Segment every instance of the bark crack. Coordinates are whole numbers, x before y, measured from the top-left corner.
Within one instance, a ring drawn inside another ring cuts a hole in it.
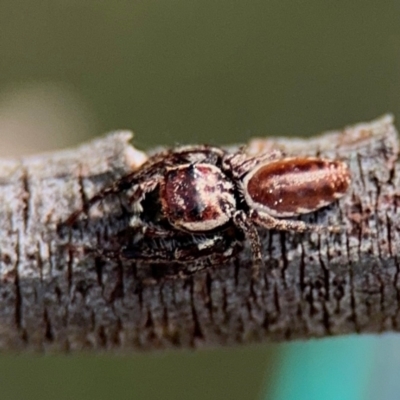
[[[193,328],[191,344],[193,346],[195,346],[197,340],[204,341],[204,336],[199,319],[195,304],[196,304],[194,292],[194,283],[193,279],[191,279],[190,284],[190,305],[192,317],[193,324]]]
[[[352,321],[354,324],[355,332],[360,334],[361,330],[361,329],[358,323],[357,314],[357,306],[356,302],[355,295],[354,281],[353,272],[351,268],[351,263],[350,265],[350,269],[349,273],[350,281],[349,279],[350,287],[350,301],[351,313]],[[367,306],[368,308],[368,303]]]
[[[47,309],[45,307],[43,317],[45,327],[44,338],[44,342],[50,342],[50,343],[54,341],[54,337],[53,330],[51,323],[51,321],[49,317]]]
[[[23,212],[23,222],[24,232],[26,232],[30,218],[30,198],[31,198],[29,186],[29,174],[26,168],[22,166],[22,174],[21,178],[22,186],[22,190],[23,192],[21,197],[23,202],[22,206]]]
[[[21,333],[22,331],[22,300],[20,284],[20,278],[19,274],[18,269],[20,262],[20,244],[19,235],[17,235],[17,240],[15,248],[16,256],[17,254],[16,262],[14,266],[15,276],[15,282],[14,280],[15,286],[16,299],[15,306],[15,321],[17,328]]]
[[[88,217],[88,199],[85,192],[84,179],[82,172],[82,165],[79,165],[78,172],[79,195],[81,203],[81,209],[84,214]]]

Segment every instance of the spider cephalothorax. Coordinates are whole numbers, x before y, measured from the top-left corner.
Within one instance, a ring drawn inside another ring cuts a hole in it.
[[[335,201],[345,194],[350,184],[350,174],[345,162],[312,157],[286,157],[277,151],[255,157],[248,157],[244,152],[230,153],[220,148],[205,146],[187,146],[159,153],[151,157],[139,170],[123,178],[91,199],[88,206],[112,193],[120,193],[127,196],[130,225],[124,236],[129,239],[122,245],[121,256],[154,263],[176,262],[187,263],[206,258],[217,265],[236,253],[245,239],[249,240],[253,254],[255,275],[262,261],[261,247],[256,227],[299,232],[308,231],[333,230],[337,227],[323,227],[288,218],[315,211]]]

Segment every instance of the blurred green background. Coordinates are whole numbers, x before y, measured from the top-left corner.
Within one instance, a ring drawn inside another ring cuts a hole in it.
[[[48,1],[0,0],[0,155],[23,154],[64,147],[110,130],[125,128],[134,129],[136,147],[146,148],[156,145],[195,142],[228,143],[244,141],[253,136],[280,135],[307,135],[375,117],[388,111],[400,115],[400,1],[299,1],[277,0],[264,1],[154,0],[127,1],[57,0]],[[230,349],[114,357],[109,356],[29,357],[3,356],[0,360],[0,391],[2,399],[247,399],[262,398],[263,387],[267,398],[297,398],[271,395],[281,363],[280,353],[292,347],[285,345],[265,345],[244,349]],[[375,344],[383,355],[387,340],[378,338]],[[392,338],[390,355],[400,346]]]

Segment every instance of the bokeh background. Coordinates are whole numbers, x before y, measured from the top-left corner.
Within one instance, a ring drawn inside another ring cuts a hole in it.
[[[143,149],[161,144],[204,142],[216,144],[246,141],[253,136],[282,135],[309,135],[355,122],[372,119],[388,111],[400,116],[400,2],[394,0],[334,1],[309,0],[305,1],[273,0],[266,1],[152,0],[111,1],[77,0],[0,0],[0,156],[10,156],[63,148],[114,129],[127,128],[135,131],[134,145]],[[394,336],[379,337],[356,337],[280,345],[261,345],[248,348],[203,350],[199,352],[175,352],[119,356],[93,355],[39,357],[2,355],[0,359],[0,395],[2,399],[276,399],[399,399],[400,339]]]

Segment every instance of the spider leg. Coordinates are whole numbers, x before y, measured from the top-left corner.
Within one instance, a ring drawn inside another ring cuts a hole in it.
[[[189,155],[197,152],[200,153],[204,153],[208,158],[210,153],[217,156],[222,157],[224,156],[225,152],[225,151],[218,147],[216,147],[208,145],[185,145],[187,146],[182,146],[175,149],[174,150],[174,155],[183,155],[187,154]]]
[[[88,202],[81,208],[72,213],[65,222],[66,225],[72,225],[82,213],[86,210],[91,206],[109,195],[117,193],[121,191],[130,186],[134,178],[134,174],[130,174],[122,178],[111,185],[105,188],[88,200]]]
[[[217,164],[224,156],[226,152],[220,148],[207,145],[200,145],[192,146],[182,146],[171,150],[166,150],[162,152],[154,154],[149,160],[147,165],[144,166],[146,170],[158,170],[161,174],[167,167],[174,167],[185,164],[206,163]],[[145,169],[142,167],[140,171],[140,177],[143,177],[148,172],[141,172]]]
[[[146,237],[149,239],[153,237],[163,238],[162,239],[176,236],[177,234],[174,229],[170,229],[160,228],[152,225],[148,225],[144,224],[142,220],[138,216],[134,215],[131,219],[129,227],[125,234],[133,236]]]
[[[177,260],[189,260],[194,261],[206,258],[211,265],[216,264],[211,260],[218,260],[219,265],[224,260],[230,258],[234,253],[234,248],[230,246],[232,243],[231,239],[227,239],[226,235],[215,234],[211,236],[192,236],[194,242],[187,246],[177,247],[175,254]]]
[[[204,265],[217,265],[232,256],[234,252],[231,241],[223,235],[198,236],[179,233],[175,232],[173,233],[165,233],[164,237],[155,237],[148,232],[144,232],[144,236],[137,241],[132,242],[122,248],[121,253],[122,257],[128,259],[133,259],[151,263],[170,263],[191,264],[199,262],[199,266]]]
[[[105,188],[88,200],[88,202],[81,208],[71,214],[65,222],[66,225],[70,225],[74,224],[81,214],[87,210],[90,207],[101,200],[110,195],[120,193],[129,189],[131,189],[131,193],[129,193],[129,205],[133,208],[132,212],[137,212],[135,205],[136,202],[140,212],[141,211],[139,202],[145,193],[152,191],[159,183],[162,178],[161,175],[157,175],[147,182],[140,184],[132,184],[136,179],[135,174],[131,174],[122,178],[110,186]]]
[[[270,152],[262,154],[258,156],[250,156],[245,153],[244,149],[241,149],[239,152],[231,154],[226,155],[223,160],[222,167],[225,171],[229,171],[234,177],[239,179],[252,170],[258,165],[264,163],[280,158],[284,158],[284,153],[279,150],[273,150]]]
[[[336,232],[336,233],[340,231],[340,227],[334,226],[329,226],[310,224],[303,221],[295,220],[279,219],[272,216],[265,212],[260,212],[256,210],[251,210],[249,213],[249,217],[254,223],[267,229],[273,229],[282,231],[303,232],[314,232],[318,233],[327,232]]]
[[[233,220],[235,225],[244,233],[245,237],[249,240],[251,248],[253,264],[252,269],[252,275],[253,279],[257,279],[259,277],[260,269],[263,263],[262,256],[262,250],[259,235],[255,225],[251,219],[247,216],[245,212],[241,210],[236,212],[233,216]]]

